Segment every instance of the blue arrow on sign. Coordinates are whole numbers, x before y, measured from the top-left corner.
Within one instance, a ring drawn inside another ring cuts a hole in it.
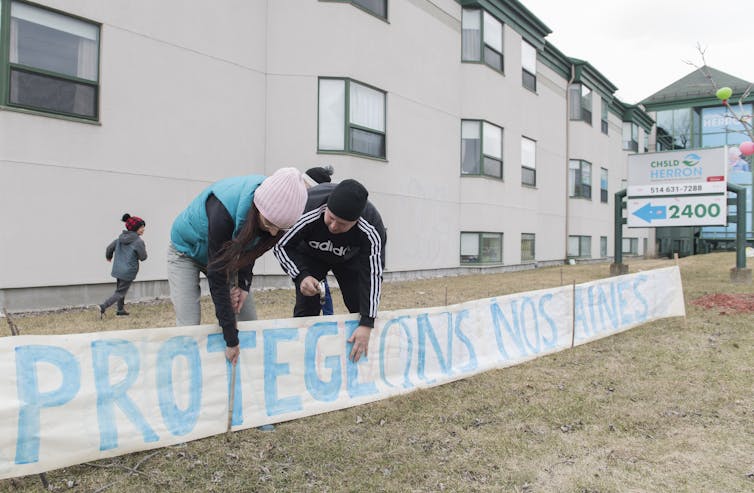
[[[650,223],[654,219],[667,219],[667,210],[666,206],[652,206],[649,202],[634,212],[633,214],[646,222]]]

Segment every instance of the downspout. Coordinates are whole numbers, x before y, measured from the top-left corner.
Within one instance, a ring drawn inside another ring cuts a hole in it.
[[[575,65],[571,62],[570,67],[571,75],[568,81],[566,91],[566,100],[565,133],[566,137],[565,156],[565,160],[566,178],[564,190],[565,192],[565,230],[564,253],[564,263],[568,262],[568,249],[569,227],[569,185],[568,187],[569,173],[570,145],[570,87],[575,79]]]

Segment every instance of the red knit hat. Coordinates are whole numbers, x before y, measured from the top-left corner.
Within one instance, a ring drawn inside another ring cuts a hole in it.
[[[299,218],[303,213],[307,198],[307,192],[302,173],[294,168],[280,168],[272,175],[264,179],[255,191],[253,201],[262,216],[279,228],[284,229],[290,228]]]
[[[137,231],[141,226],[145,226],[145,222],[142,218],[125,213],[122,217],[122,221],[126,222],[126,229],[129,231]]]

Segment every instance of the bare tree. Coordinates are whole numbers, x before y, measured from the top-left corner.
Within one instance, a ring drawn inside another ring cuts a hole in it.
[[[745,112],[743,102],[750,96],[753,84],[750,83],[744,92],[738,98],[737,102],[732,105],[728,99],[722,99],[723,104],[727,110],[727,115],[739,122],[750,140],[754,142],[754,129],[752,125],[753,116],[751,112]],[[692,61],[684,59],[684,63],[693,66],[702,73],[711,85],[716,97],[720,88],[712,76],[707,65],[705,55],[706,49],[697,42],[697,50],[701,56],[702,66],[698,65]]]

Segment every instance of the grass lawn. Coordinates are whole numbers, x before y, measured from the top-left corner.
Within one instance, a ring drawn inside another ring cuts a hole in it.
[[[754,492],[754,309],[752,284],[731,284],[728,270],[735,266],[735,253],[718,253],[679,259],[688,317],[659,320],[594,342],[514,366],[378,402],[282,423],[272,433],[253,429],[46,472],[51,489],[94,492],[191,491],[243,492],[314,491],[351,491],[430,492],[444,491],[577,492]],[[608,277],[608,264],[584,264],[506,273],[387,283],[383,287],[381,310],[436,306]],[[59,334],[170,326],[175,322],[171,304],[163,301],[128,305],[131,317],[110,316],[101,322],[96,309],[77,309],[13,317],[23,334]],[[255,292],[260,319],[290,317],[295,296],[291,289]],[[0,481],[0,491],[41,491],[41,481],[37,475]],[[673,265],[673,259],[628,259],[630,273]],[[210,301],[203,300],[203,321],[214,320]],[[345,312],[338,290],[334,291],[336,314]],[[0,333],[10,334],[3,318]]]

